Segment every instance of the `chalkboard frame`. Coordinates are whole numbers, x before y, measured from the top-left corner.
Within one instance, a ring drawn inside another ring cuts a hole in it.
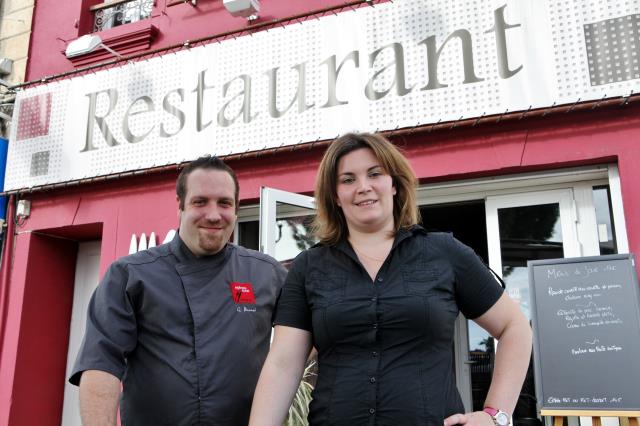
[[[626,260],[630,270],[632,291],[634,296],[636,323],[632,325],[640,329],[640,289],[637,272],[635,268],[635,256],[631,253],[628,254],[619,254],[570,258],[531,260],[527,262],[528,272],[531,309],[530,310],[534,339],[533,343],[534,359],[534,371],[536,395],[538,410],[549,413],[567,411],[601,412],[603,413],[610,412],[613,417],[622,412],[630,412],[633,417],[640,411],[640,406],[626,407],[586,407],[569,404],[561,406],[556,405],[550,406],[546,404],[546,398],[543,388],[541,365],[539,326],[538,325],[538,313],[534,277],[534,268],[540,266],[568,264],[580,264],[616,260]]]

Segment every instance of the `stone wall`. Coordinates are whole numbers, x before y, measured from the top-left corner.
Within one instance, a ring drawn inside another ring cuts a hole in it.
[[[13,63],[9,74],[0,75],[1,79],[11,84],[17,84],[24,81],[29,50],[34,0],[1,0],[0,5],[0,58],[11,59]],[[0,87],[0,112],[12,116],[12,107],[14,99],[14,94],[10,92],[4,87]],[[0,116],[0,136],[7,138],[9,130],[9,122]]]

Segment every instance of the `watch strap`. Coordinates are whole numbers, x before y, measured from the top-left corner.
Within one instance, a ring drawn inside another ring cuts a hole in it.
[[[484,407],[483,411],[487,413],[493,417],[500,411],[496,409],[491,407]]]
[[[495,408],[491,407],[486,407],[482,410],[491,416],[495,426],[508,426],[510,422],[509,415],[505,412]]]

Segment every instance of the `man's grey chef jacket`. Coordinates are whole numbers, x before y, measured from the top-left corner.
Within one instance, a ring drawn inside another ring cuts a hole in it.
[[[277,261],[263,254],[230,244],[213,256],[195,258],[177,234],[172,242],[119,259],[111,265],[89,304],[86,333],[69,382],[78,385],[82,371],[91,369],[105,371],[122,380],[121,419],[123,425],[247,425],[255,386],[269,347],[272,310],[287,271]]]

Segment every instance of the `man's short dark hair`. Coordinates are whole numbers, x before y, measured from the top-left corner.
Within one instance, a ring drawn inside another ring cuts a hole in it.
[[[218,157],[214,156],[203,156],[191,162],[182,169],[177,180],[176,187],[176,193],[179,200],[179,206],[180,210],[184,210],[185,199],[187,192],[187,180],[190,173],[197,169],[212,170],[218,170],[227,172],[232,177],[235,188],[235,200],[236,212],[239,205],[239,185],[237,177],[234,171]]]

